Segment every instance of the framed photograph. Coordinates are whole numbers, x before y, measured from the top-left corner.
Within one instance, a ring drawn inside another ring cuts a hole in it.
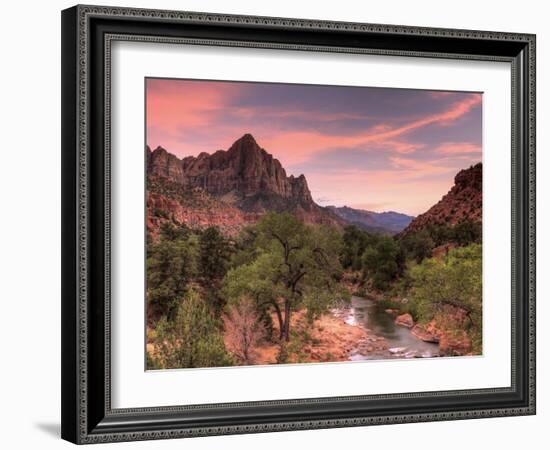
[[[535,35],[90,6],[76,6],[62,11],[62,437],[77,444],[535,414]]]

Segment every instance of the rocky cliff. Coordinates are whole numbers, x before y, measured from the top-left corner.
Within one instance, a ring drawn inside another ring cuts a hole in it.
[[[260,215],[268,211],[289,212],[295,214],[307,223],[340,225],[344,222],[332,212],[319,206],[313,201],[305,176],[287,176],[286,172],[279,161],[258,145],[253,136],[246,133],[227,150],[219,150],[212,154],[205,153],[180,159],[163,148],[158,146],[153,152],[147,147],[148,202],[157,210],[162,210],[161,203],[166,207],[170,204],[171,213],[180,222],[192,226],[197,223],[217,225],[234,231],[248,223],[256,221]],[[147,216],[153,217],[151,208]],[[169,198],[172,202],[164,201]]]
[[[482,162],[470,167],[470,168],[462,170],[455,176],[454,184],[450,190],[438,203],[433,206],[426,212],[416,217],[402,233],[404,235],[421,229],[429,224],[452,226],[465,222],[481,223],[482,217]]]

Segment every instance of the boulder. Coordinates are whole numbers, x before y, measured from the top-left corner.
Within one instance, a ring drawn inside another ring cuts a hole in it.
[[[396,317],[395,322],[396,325],[405,326],[403,327],[412,328],[414,325],[414,321],[411,315],[407,313],[406,313]]]
[[[433,334],[428,331],[422,326],[417,324],[413,328],[412,326],[411,332],[414,336],[423,341],[427,342],[438,343],[439,341],[439,337],[434,334]]]

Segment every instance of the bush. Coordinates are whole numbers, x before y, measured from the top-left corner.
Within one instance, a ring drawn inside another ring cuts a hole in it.
[[[478,334],[480,341],[482,321],[482,249],[480,244],[473,244],[467,247],[452,249],[445,260],[435,259],[426,259],[423,263],[412,268],[410,274],[412,282],[411,293],[412,307],[415,311],[419,321],[426,322],[434,318],[437,313],[442,311],[449,306],[464,310],[469,321],[470,334],[475,338]]]
[[[171,322],[164,317],[157,323],[155,335],[155,343],[158,353],[158,365],[162,368],[181,368],[214,367],[233,365],[233,361],[225,349],[223,338],[220,328],[213,315],[205,303],[195,291],[190,291],[184,296],[179,305],[175,319]]]

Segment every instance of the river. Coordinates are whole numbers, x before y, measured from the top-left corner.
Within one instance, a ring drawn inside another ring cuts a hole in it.
[[[439,356],[439,344],[424,342],[413,335],[408,328],[394,324],[394,317],[386,312],[376,301],[366,298],[353,296],[349,307],[341,311],[341,315],[348,324],[365,327],[376,335],[385,339],[389,346],[389,350],[365,351],[367,343],[359,344],[357,349],[350,356],[350,360],[394,359],[399,358],[430,357]]]

